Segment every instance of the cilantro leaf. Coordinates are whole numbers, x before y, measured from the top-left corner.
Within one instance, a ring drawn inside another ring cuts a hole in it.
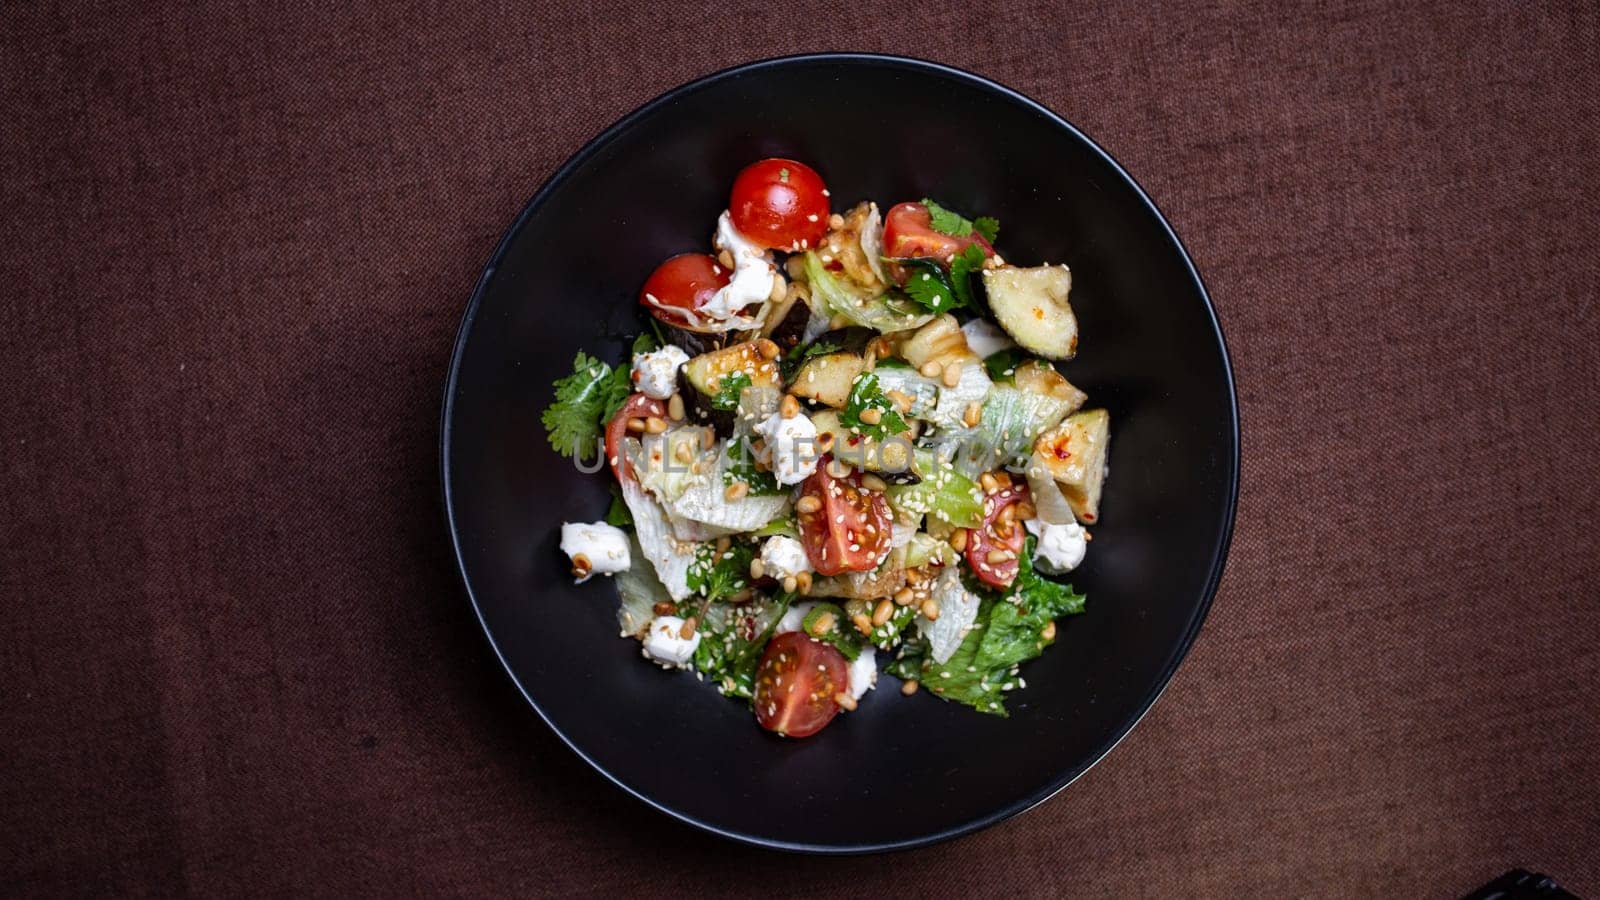
[[[867,372],[858,376],[854,381],[844,409],[839,412],[840,423],[845,427],[865,436],[880,440],[891,435],[908,431],[909,427],[882,389],[875,374]],[[870,409],[878,412],[877,422],[869,422],[862,420],[862,414]]]
[[[725,551],[719,554],[711,543],[703,544],[698,548],[695,561],[691,564],[686,574],[686,584],[692,591],[703,596],[711,603],[732,596],[749,586],[749,567],[754,555],[752,547],[746,543],[735,542]]]
[[[587,461],[601,454],[599,443],[605,424],[625,402],[631,391],[628,368],[613,367],[580,351],[574,358],[572,373],[557,380],[553,387],[555,399],[540,415],[553,449],[561,455]]]
[[[612,500],[604,519],[607,524],[619,527],[633,525],[632,514],[621,498],[617,485],[613,482],[611,486]]]
[[[803,362],[815,356],[836,352],[841,349],[839,344],[822,341],[818,341],[810,344],[798,344],[787,353],[780,362],[780,371],[785,381],[790,380]]]
[[[897,261],[911,270],[903,289],[912,300],[925,309],[936,314],[941,314],[963,305],[959,296],[944,266],[936,260],[927,258],[911,258]]]
[[[929,210],[931,227],[936,231],[955,237],[967,237],[975,232],[992,244],[997,238],[1000,224],[996,218],[985,216],[970,220],[928,198],[923,198],[921,202]]]
[[[818,602],[807,614],[802,623],[802,630],[811,638],[835,647],[847,661],[853,661],[859,656],[863,646],[862,636],[852,627],[847,628],[843,627],[848,621],[846,614],[840,607],[832,603]],[[816,627],[825,613],[831,614],[833,618],[828,630],[817,633]]]
[[[717,386],[717,393],[710,400],[710,404],[713,409],[721,411],[732,411],[738,408],[741,395],[744,389],[752,386],[752,380],[748,373],[739,370],[723,378]]]
[[[775,496],[789,493],[787,489],[779,485],[771,472],[759,468],[745,441],[730,440],[725,451],[727,460],[723,472],[723,479],[725,486],[741,481],[748,485],[748,496]]]
[[[929,198],[924,198],[920,201],[928,210],[930,214],[931,226],[935,231],[948,235],[958,237],[964,237],[972,233],[974,227],[973,222],[946,208]]]
[[[981,247],[976,244],[970,244],[960,253],[953,256],[949,265],[949,278],[957,300],[956,307],[967,308],[978,306],[971,284],[972,274],[981,270],[986,257]]]
[[[983,361],[992,381],[1009,381],[1013,380],[1016,367],[1023,363],[1028,357],[1024,352],[1017,348],[1009,348],[995,352]]]

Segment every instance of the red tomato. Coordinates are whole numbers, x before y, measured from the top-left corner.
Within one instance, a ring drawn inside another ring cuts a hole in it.
[[[885,256],[891,258],[934,258],[948,262],[952,256],[974,243],[982,247],[986,255],[994,255],[994,249],[983,237],[975,232],[965,237],[956,237],[936,231],[931,227],[931,214],[923,204],[915,202],[899,203],[891,208],[886,216],[883,243]]]
[[[1024,551],[1025,530],[1021,520],[1013,520],[1008,526],[998,521],[1002,511],[1028,500],[1029,493],[1026,484],[1018,484],[984,496],[985,517],[981,527],[970,530],[967,543],[966,556],[969,565],[980,580],[994,587],[1009,587],[1016,577],[1019,566],[1018,556]],[[1011,558],[994,564],[988,561],[988,553],[998,549],[1011,551]]]
[[[729,210],[732,224],[739,233],[755,244],[770,249],[798,250],[816,246],[827,232],[830,206],[826,185],[816,171],[801,163],[784,158],[768,158],[746,167],[735,179],[730,197]]]
[[[634,393],[622,406],[607,427],[605,438],[605,451],[614,473],[619,481],[626,477],[632,477],[632,466],[621,455],[620,442],[626,432],[626,424],[629,419],[653,416],[665,418],[667,414],[665,401],[652,398],[642,393]]]
[[[848,663],[834,647],[814,640],[800,632],[788,632],[774,637],[766,647],[755,678],[753,704],[759,725],[771,731],[789,737],[805,737],[820,731],[841,710],[834,696],[849,690]]]
[[[695,310],[706,304],[719,289],[729,283],[732,275],[720,266],[712,256],[696,253],[685,253],[668,258],[656,268],[643,285],[639,302],[650,310],[651,314],[664,323],[680,327],[690,323],[687,317],[668,308]]]
[[[817,573],[826,576],[855,571],[869,571],[877,567],[891,548],[891,522],[886,499],[882,492],[864,490],[860,472],[853,471],[846,479],[836,479],[827,471],[831,456],[823,456],[815,473],[802,483],[801,504],[809,497],[820,501],[820,507],[810,512],[798,512],[800,530],[808,558]]]

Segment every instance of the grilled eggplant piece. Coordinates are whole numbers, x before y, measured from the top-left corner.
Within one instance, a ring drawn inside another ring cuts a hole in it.
[[[1107,459],[1109,440],[1109,414],[1103,408],[1076,412],[1055,428],[1041,435],[1035,444],[1036,459],[1042,462],[1059,485],[1075,517],[1084,525],[1098,522],[1098,506],[1107,470]]]
[[[1081,408],[1088,397],[1083,391],[1073,385],[1050,364],[1042,360],[1032,360],[1015,366],[1012,383],[1018,388],[1068,402],[1066,413],[1072,413]]]
[[[791,392],[800,397],[831,407],[843,407],[847,401],[853,383],[863,370],[865,363],[862,357],[853,353],[839,352],[816,356],[806,360],[794,376]]]
[[[1065,265],[1022,268],[1008,266],[982,272],[990,308],[996,321],[1023,349],[1042,357],[1054,360],[1070,359],[1075,355],[1078,339],[1077,321],[1068,300],[1071,287],[1071,272]]]

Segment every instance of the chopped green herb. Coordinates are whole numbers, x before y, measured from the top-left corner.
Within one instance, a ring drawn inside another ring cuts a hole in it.
[[[730,374],[722,379],[717,388],[717,393],[709,400],[712,408],[721,411],[732,411],[738,408],[741,395],[744,389],[752,386],[752,381],[748,373],[741,371]]]
[[[779,485],[772,473],[758,467],[745,442],[735,440],[729,442],[725,451],[727,459],[723,472],[723,484],[730,485],[741,480],[748,485],[748,496],[775,496],[788,493],[787,489]]]
[[[929,210],[932,230],[951,236],[964,237],[971,234],[973,230],[973,222],[946,208],[929,198],[923,198],[921,202]]]
[[[632,514],[621,498],[619,489],[614,481],[611,485],[612,499],[604,520],[608,524],[619,527],[633,525]]]
[[[753,696],[754,680],[762,654],[778,623],[794,599],[794,593],[780,592],[768,600],[759,599],[754,603],[730,609],[715,628],[707,629],[695,651],[694,664],[696,671],[709,680],[726,696],[749,698]]]
[[[785,382],[791,380],[802,363],[811,357],[836,352],[841,349],[840,345],[823,341],[817,341],[810,344],[798,344],[787,353],[780,362],[780,370]]]
[[[1008,348],[992,354],[984,360],[985,366],[992,380],[997,381],[1012,381],[1015,373],[1015,369],[1028,358],[1024,352],[1017,348]]]
[[[975,244],[969,244],[962,252],[954,255],[950,262],[949,277],[957,299],[957,306],[963,308],[974,308],[978,306],[971,284],[972,275],[981,270],[986,256],[982,248]]]
[[[910,258],[897,261],[902,265],[911,270],[903,289],[907,296],[928,311],[938,314],[944,313],[963,305],[947,271],[941,262],[930,258]]]
[[[703,544],[698,548],[695,560],[688,569],[685,581],[690,590],[713,602],[732,596],[749,586],[749,571],[754,552],[750,545],[738,541],[731,543],[727,551],[718,554],[713,544]]]
[[[868,372],[860,375],[854,381],[844,409],[839,414],[840,423],[845,427],[871,438],[880,440],[891,435],[898,434],[909,430],[909,426],[900,415],[891,401],[887,398],[873,373]],[[877,422],[871,423],[861,420],[862,413],[869,409],[877,410],[879,414]]]
[[[997,240],[999,229],[998,220],[992,217],[984,216],[974,220],[972,228],[992,244]]]

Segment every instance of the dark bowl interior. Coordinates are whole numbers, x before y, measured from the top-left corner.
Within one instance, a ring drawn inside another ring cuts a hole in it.
[[[443,475],[448,514],[465,583],[492,643],[534,708],[579,754],[623,788],[673,816],[728,837],[791,849],[850,852],[916,845],[974,830],[1030,807],[1063,787],[1107,752],[1153,703],[1194,639],[1221,574],[1234,512],[1239,467],[1236,405],[1223,341],[1202,285],[1174,234],[1130,176],[1089,140],[1042,106],[974,75],[927,63],[873,56],[827,55],[768,61],[720,73],[671,92],[631,115],[583,149],[541,189],[508,232],[472,297],[456,347],[443,419]],[[635,292],[656,263],[672,253],[705,249],[735,172],[751,161],[776,154],[807,161],[825,176],[837,210],[867,197],[884,204],[931,195],[959,209],[996,215],[1002,223],[1000,249],[1013,263],[1069,262],[1082,334],[1081,353],[1063,371],[1112,415],[1111,474],[1088,561],[1070,579],[1090,597],[1087,614],[1062,622],[1058,644],[1024,669],[1027,688],[1010,696],[1010,718],[989,717],[924,694],[904,699],[891,678],[814,739],[787,742],[760,731],[747,709],[683,673],[668,674],[640,660],[638,643],[617,637],[615,588],[603,580],[574,587],[557,547],[560,522],[598,519],[609,505],[606,478],[581,474],[547,445],[538,415],[579,348],[619,360],[623,337],[639,331]]]

